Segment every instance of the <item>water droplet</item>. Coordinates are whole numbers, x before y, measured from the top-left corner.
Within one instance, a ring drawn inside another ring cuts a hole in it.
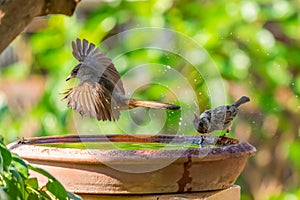
[[[194,79],[194,82],[198,81],[196,80],[198,79]]]
[[[183,124],[180,122],[177,124],[180,126]]]
[[[167,69],[171,69],[171,66],[167,65],[166,67]]]
[[[182,121],[182,117],[180,117],[179,120]]]

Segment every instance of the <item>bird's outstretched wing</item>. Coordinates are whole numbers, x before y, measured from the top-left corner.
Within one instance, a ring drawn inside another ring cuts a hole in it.
[[[103,77],[104,77],[108,80],[116,87],[117,87],[118,91],[124,94],[125,93],[123,85],[121,78],[112,61],[105,53],[100,51],[93,43],[88,44],[90,43],[85,39],[81,40],[77,38],[75,43],[75,41],[72,42],[72,49],[73,49],[72,53],[73,55],[79,62],[89,66],[90,67],[92,67],[98,71],[103,72]]]
[[[120,112],[116,105],[111,97],[111,93],[98,83],[90,82],[84,82],[73,88],[72,88],[65,92],[66,96],[61,100],[68,101],[68,107],[76,111],[83,117],[88,116],[92,118],[97,118],[97,120],[101,120],[105,121],[106,120],[112,121],[119,119]]]

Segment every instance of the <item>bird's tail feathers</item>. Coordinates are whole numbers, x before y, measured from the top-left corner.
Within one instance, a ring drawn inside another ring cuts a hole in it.
[[[243,96],[232,105],[238,107],[243,104],[250,101],[250,98],[246,96]]]
[[[141,107],[154,108],[166,109],[171,110],[176,110],[180,109],[180,106],[175,105],[167,103],[158,102],[154,101],[141,100],[133,99],[129,99],[128,104],[129,108]]]

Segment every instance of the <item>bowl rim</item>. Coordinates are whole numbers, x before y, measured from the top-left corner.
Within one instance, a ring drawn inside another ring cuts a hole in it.
[[[99,135],[96,134],[92,135],[69,135],[49,136],[26,138],[8,144],[7,146],[11,151],[16,153],[24,159],[31,160],[50,161],[80,163],[97,164],[105,162],[108,163],[133,163],[152,163],[159,162],[163,160],[178,160],[184,162],[188,157],[192,157],[194,162],[198,161],[199,162],[221,160],[236,157],[248,157],[254,155],[256,152],[256,148],[247,142],[232,138],[223,137],[223,139],[231,144],[209,148],[197,148],[170,150],[171,149],[154,150],[150,149],[142,150],[127,150],[87,149],[41,146],[41,144],[73,143],[84,142],[146,142],[150,143],[159,142],[165,143],[172,142],[178,143],[183,142],[203,139],[203,137],[212,141],[216,141],[221,138],[222,140],[222,136],[189,136],[161,134],[160,135],[140,134],[129,135],[125,134],[105,134]]]

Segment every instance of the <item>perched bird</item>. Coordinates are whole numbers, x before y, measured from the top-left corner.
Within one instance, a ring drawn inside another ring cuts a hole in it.
[[[195,128],[199,133],[204,134],[209,133],[216,130],[226,130],[226,134],[229,133],[231,125],[233,119],[237,114],[239,110],[238,107],[243,104],[250,101],[249,97],[243,96],[238,100],[234,103],[235,104],[224,106],[220,106],[216,108],[204,111],[199,117],[196,113],[193,122]]]
[[[179,106],[161,102],[140,100],[126,97],[121,78],[110,58],[107,57],[105,53],[102,52],[91,43],[84,39],[83,40],[77,39],[76,42],[72,42],[73,55],[80,63],[72,70],[70,75],[66,78],[66,82],[72,78],[78,78],[80,81],[77,86],[68,90],[63,94],[67,95],[61,100],[68,101],[68,107],[80,113],[82,117],[88,116],[92,118],[97,118],[97,120],[115,120],[119,119],[121,109],[122,110],[131,109],[137,107],[159,108],[173,110],[181,109]]]

